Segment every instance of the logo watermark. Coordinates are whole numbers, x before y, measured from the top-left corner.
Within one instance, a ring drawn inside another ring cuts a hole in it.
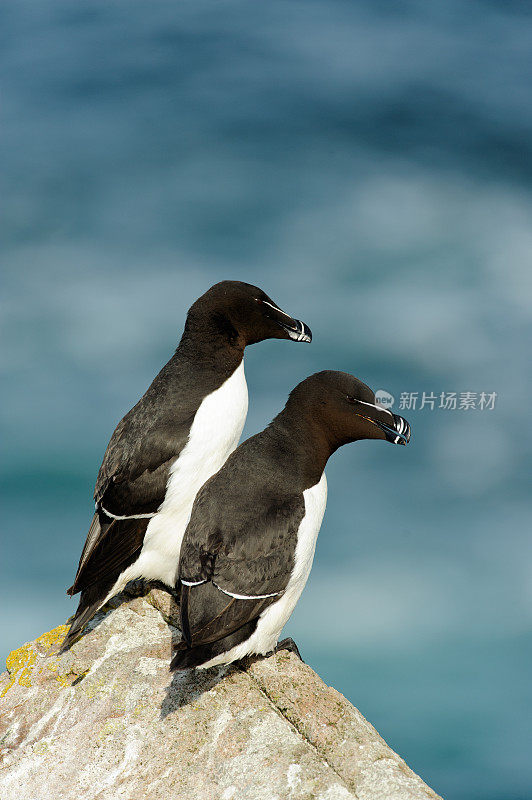
[[[376,403],[382,406],[387,409],[391,408],[394,404],[395,400],[394,396],[385,390],[380,389],[375,393]]]
[[[401,392],[399,397],[398,410],[422,410],[427,409],[431,411],[438,409],[447,410],[469,411],[473,410],[484,411],[494,410],[498,396],[498,392],[476,392],[470,391],[458,392],[454,391],[448,392],[443,391],[438,393],[422,391],[423,392]],[[394,395],[380,388],[375,395],[377,404],[381,405],[385,408],[391,409],[395,402]]]

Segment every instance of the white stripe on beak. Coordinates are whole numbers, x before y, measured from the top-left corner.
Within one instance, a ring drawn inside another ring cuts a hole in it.
[[[275,306],[271,303],[267,301],[263,300],[261,302],[275,310],[286,317],[290,319],[293,319],[290,315],[283,311],[279,308]]]
[[[369,403],[364,401],[358,400],[357,402],[362,403],[360,404],[366,405],[380,411],[383,411],[389,414],[393,419],[393,414],[387,409],[380,405],[376,404]]]

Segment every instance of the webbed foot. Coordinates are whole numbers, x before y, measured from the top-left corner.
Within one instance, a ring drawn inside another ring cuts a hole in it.
[[[293,639],[291,637],[287,637],[278,643],[274,649],[274,654],[282,650],[286,650],[293,653],[304,663],[303,659],[297,646]]]

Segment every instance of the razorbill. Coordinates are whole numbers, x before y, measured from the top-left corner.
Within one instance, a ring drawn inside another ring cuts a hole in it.
[[[327,485],[324,468],[332,453],[346,443],[364,439],[381,439],[404,445],[410,440],[410,428],[406,420],[376,404],[373,390],[350,374],[325,370],[310,376],[292,391],[284,409],[265,430],[242,443],[221,468],[198,492],[182,544],[178,575],[181,581],[181,617],[182,641],[177,645],[170,668],[180,670],[193,667],[206,668],[235,661],[251,654],[267,654],[275,648],[281,631],[292,612],[309,576],[317,538],[326,505]]]
[[[271,338],[311,342],[311,331],[306,325],[285,313],[261,289],[243,282],[224,281],[213,286],[190,307],[179,347],[139,401],[119,423],[110,440],[97,478],[94,497],[96,509],[81,556],[76,576],[67,594],[81,593],[79,605],[63,645],[65,650],[103,604],[134,578],[160,581],[174,589],[180,546],[196,493],[206,480],[218,470],[238,443],[247,414],[248,396],[243,360],[244,347]]]

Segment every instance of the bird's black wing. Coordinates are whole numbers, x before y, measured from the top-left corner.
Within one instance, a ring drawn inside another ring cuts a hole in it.
[[[196,647],[222,639],[253,621],[284,592],[293,570],[298,529],[305,512],[303,495],[265,498],[244,497],[245,488],[240,498],[227,498],[225,505],[220,503],[215,492],[209,492],[209,481],[197,498],[182,546],[179,570],[182,587],[181,621],[183,635],[188,647]]]
[[[129,420],[127,415],[114,432],[106,451],[96,482],[94,497],[96,504],[116,516],[130,516],[155,512],[164,498],[170,467],[186,445],[197,406],[189,413],[181,414],[179,419],[172,418],[167,421],[145,420],[137,416]]]
[[[195,402],[192,410],[185,405],[180,418],[156,423],[147,413],[133,414],[134,408],[118,425],[109,443],[98,476],[95,489],[96,509],[80,559],[74,583],[67,592],[71,595],[86,589],[103,576],[121,571],[134,561],[142,547],[144,536],[150,517],[155,514],[164,499],[170,468],[185,447],[197,405]]]

